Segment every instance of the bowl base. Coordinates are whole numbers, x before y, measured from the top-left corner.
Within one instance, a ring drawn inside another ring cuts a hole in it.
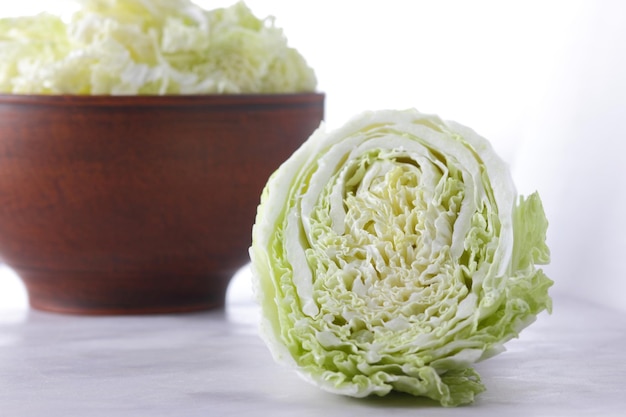
[[[206,274],[170,274],[166,277],[159,273],[148,277],[146,273],[120,272],[105,273],[93,272],[69,272],[21,270],[17,267],[15,271],[26,286],[30,305],[34,309],[52,312],[88,315],[123,315],[180,313],[215,309],[224,307],[227,287],[234,273],[207,276]]]

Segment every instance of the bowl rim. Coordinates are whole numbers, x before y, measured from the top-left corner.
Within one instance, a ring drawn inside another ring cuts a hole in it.
[[[325,92],[300,92],[298,93],[264,93],[242,94],[209,94],[135,95],[82,95],[60,94],[24,94],[0,93],[0,105],[30,105],[63,106],[137,107],[192,106],[226,107],[246,105],[244,106],[313,107],[322,106],[325,99]]]

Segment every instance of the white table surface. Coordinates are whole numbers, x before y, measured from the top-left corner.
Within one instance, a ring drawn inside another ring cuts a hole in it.
[[[445,409],[430,401],[401,395],[358,400],[328,394],[300,380],[293,371],[275,364],[257,333],[258,312],[248,292],[248,274],[245,269],[233,279],[226,309],[204,313],[150,316],[93,317],[54,314],[31,310],[25,305],[0,304],[0,417],[111,416],[290,416],[460,416],[626,416],[626,314],[556,295],[554,314],[544,314],[518,338],[507,345],[508,351],[477,366],[487,389],[473,405],[455,409]],[[8,275],[5,267],[0,272],[0,281]]]

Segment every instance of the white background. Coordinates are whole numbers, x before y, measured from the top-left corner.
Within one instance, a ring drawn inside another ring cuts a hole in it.
[[[412,107],[466,124],[488,138],[511,166],[521,193],[540,192],[551,224],[548,239],[554,261],[545,269],[556,282],[555,292],[563,292],[626,311],[626,218],[626,173],[626,2],[618,0],[430,1],[389,0],[383,1],[328,0],[306,1],[250,0],[246,2],[258,16],[274,15],[293,46],[301,51],[318,73],[319,89],[327,94],[327,123],[333,128],[361,110]],[[0,306],[26,304],[25,294],[17,278],[3,272],[0,284]],[[0,14],[30,13],[43,8],[64,7],[68,1],[22,1],[18,3],[2,4]],[[233,1],[197,1],[210,8],[229,4]]]

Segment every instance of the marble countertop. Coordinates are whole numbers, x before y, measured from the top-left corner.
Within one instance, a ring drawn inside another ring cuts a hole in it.
[[[476,366],[487,388],[474,404],[460,409],[445,409],[430,401],[401,395],[357,400],[325,393],[303,381],[291,370],[275,364],[257,333],[258,312],[247,289],[248,276],[245,270],[234,278],[225,309],[202,313],[148,316],[90,317],[46,313],[29,309],[26,305],[0,304],[0,415],[4,417],[59,416],[248,416],[378,416],[382,415],[475,416],[568,416],[623,416],[626,408],[626,314],[557,295],[553,315],[544,314],[517,339],[509,342],[507,352]]]

